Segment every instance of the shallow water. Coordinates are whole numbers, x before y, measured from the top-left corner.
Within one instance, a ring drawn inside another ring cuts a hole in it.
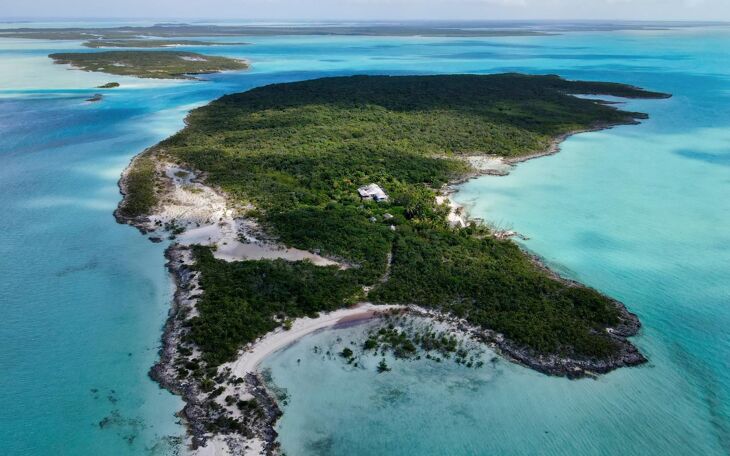
[[[312,344],[326,345],[360,327],[316,334],[265,361],[278,385],[290,391],[290,401],[279,427],[286,454],[442,454],[609,453],[722,454],[730,448],[728,429],[729,296],[728,203],[728,61],[727,31],[705,30],[483,39],[309,37],[244,37],[254,45],[188,48],[199,52],[250,58],[253,71],[208,76],[205,82],[160,82],[73,71],[49,63],[46,53],[80,48],[80,43],[0,39],[0,307],[3,313],[0,335],[0,448],[4,454],[171,454],[167,437],[184,433],[173,415],[183,404],[159,388],[145,374],[155,359],[170,297],[170,283],[163,266],[163,246],[149,243],[130,227],[116,225],[111,214],[119,198],[116,181],[125,164],[135,154],[180,128],[186,111],[224,94],[264,84],[338,74],[521,71],[627,82],[674,93],[674,99],[631,103],[653,117],[645,124],[572,137],[559,155],[522,164],[509,177],[480,179],[466,184],[458,199],[471,205],[473,213],[530,235],[526,247],[546,257],[558,269],[619,298],[640,315],[646,328],[636,342],[652,359],[649,366],[615,372],[596,381],[573,382],[546,377],[503,361],[472,372],[449,364],[395,363],[393,372],[378,376],[371,370],[346,371],[336,360],[311,360],[292,369],[291,361],[308,355]],[[116,80],[124,85],[93,105],[83,100],[100,91],[93,86]]]
[[[316,335],[266,361],[276,384],[287,389],[291,397],[279,426],[284,450],[291,454],[455,454],[727,454],[730,450],[730,286],[730,201],[728,92],[730,88],[728,52],[718,44],[727,34],[610,34],[588,34],[527,41],[543,46],[538,57],[522,59],[515,55],[510,64],[521,71],[554,72],[574,78],[623,81],[675,94],[672,100],[630,102],[627,108],[652,114],[645,124],[580,135],[567,140],[560,154],[519,164],[508,177],[484,177],[465,184],[453,199],[469,207],[471,214],[530,237],[524,247],[541,255],[561,274],[583,281],[625,302],[641,319],[645,327],[635,342],[651,360],[645,367],[621,370],[594,380],[571,381],[546,377],[505,362],[471,373],[452,365],[394,364],[393,372],[378,375],[373,368],[352,372],[336,361],[308,359],[300,364],[293,363],[338,334],[344,340],[354,337],[349,329]],[[454,60],[483,57],[474,52]]]

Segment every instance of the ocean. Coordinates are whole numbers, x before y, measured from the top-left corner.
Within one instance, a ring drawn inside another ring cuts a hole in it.
[[[558,74],[570,78],[624,82],[675,95],[669,100],[630,101],[626,107],[651,115],[643,124],[578,135],[567,140],[558,154],[521,163],[506,177],[487,176],[465,183],[453,199],[468,207],[472,215],[530,237],[521,243],[560,272],[621,300],[640,317],[645,327],[634,341],[651,361],[646,365],[578,381],[547,377],[486,353],[486,366],[473,370],[451,363],[388,360],[393,370],[378,375],[375,358],[358,370],[347,367],[340,359],[313,352],[313,346],[335,348],[360,336],[364,326],[333,330],[313,334],[264,361],[273,382],[289,396],[278,429],[283,450],[289,455],[662,454],[729,454],[730,446],[730,198],[730,28],[693,28],[650,31],[576,32],[553,36],[486,38],[282,37],[243,37],[253,45],[189,48],[197,52],[251,59],[252,71],[205,76],[205,81],[151,81],[71,70],[51,63],[47,53],[82,48],[79,42],[0,39],[0,311],[0,452],[15,455],[177,454],[184,430],[174,413],[184,404],[146,377],[156,357],[171,295],[171,282],[164,268],[163,244],[151,244],[130,227],[116,224],[112,213],[120,198],[116,182],[131,157],[181,128],[186,112],[221,95],[270,83],[346,74],[489,73],[511,71]],[[97,103],[85,102],[110,80],[123,83]]]

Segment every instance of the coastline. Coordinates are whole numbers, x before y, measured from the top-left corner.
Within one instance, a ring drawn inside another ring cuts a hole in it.
[[[640,124],[640,121],[632,118],[628,118],[623,122],[617,122],[613,123],[607,122],[599,122],[588,128],[578,129],[558,136],[552,140],[548,148],[543,151],[538,151],[532,154],[512,158],[505,160],[508,164],[513,165],[533,159],[556,154],[561,151],[561,145],[564,141],[577,134],[607,130],[608,130],[618,126],[631,125],[636,125]]]
[[[181,359],[179,351],[185,334],[184,315],[194,309],[199,295],[196,292],[198,275],[191,267],[194,262],[189,247],[172,245],[164,252],[168,261],[166,265],[174,281],[176,288],[169,316],[164,328],[159,360],[149,371],[150,377],[164,388],[182,397],[186,405],[178,414],[185,424],[190,435],[187,443],[195,456],[220,455],[248,455],[253,456],[277,454],[276,433],[273,426],[282,414],[272,395],[267,391],[263,381],[258,373],[251,371],[235,379],[235,384],[232,388],[237,400],[257,399],[258,407],[249,411],[249,415],[258,414],[252,422],[252,434],[245,436],[241,434],[211,432],[210,425],[226,415],[226,411],[221,411],[219,407],[211,407],[217,401],[206,393],[198,381],[190,377],[179,378],[176,368],[177,362]],[[229,371],[227,380],[231,380]],[[239,415],[245,414],[242,410]]]
[[[554,155],[560,152],[562,143],[573,136],[583,133],[602,131],[625,125],[636,125],[640,122],[632,118],[628,118],[623,122],[599,122],[588,128],[577,129],[560,135],[550,141],[547,149],[516,157],[505,157],[497,155],[479,155],[462,157],[472,166],[472,171],[460,177],[449,182],[442,187],[437,197],[437,204],[448,204],[450,209],[448,220],[452,226],[464,227],[472,223],[490,223],[483,219],[471,216],[468,212],[468,208],[453,201],[449,197],[459,191],[458,187],[474,179],[486,176],[494,176],[498,177],[508,175],[514,167],[520,163],[539,158]],[[517,232],[510,230],[494,230],[495,236],[504,239],[515,237],[527,240],[524,236]],[[542,269],[550,272],[553,277],[562,278],[551,270],[540,261],[538,261]],[[524,252],[534,260],[534,255],[528,252]]]
[[[490,221],[469,214],[468,208],[451,200],[450,196],[458,192],[458,187],[474,179],[486,176],[492,176],[499,177],[508,175],[514,167],[520,163],[539,158],[554,155],[560,152],[562,143],[571,137],[577,134],[607,130],[620,126],[640,124],[640,121],[633,118],[627,118],[622,122],[599,122],[588,128],[577,129],[560,135],[551,140],[546,149],[517,157],[507,157],[496,155],[478,155],[461,157],[471,166],[472,171],[445,184],[438,193],[436,204],[448,204],[449,210],[447,220],[452,227],[464,228],[471,223],[486,224],[492,229],[494,236],[500,239],[518,238],[524,240],[530,239],[515,230],[501,229],[490,225]],[[550,273],[551,277],[566,280],[546,266],[543,261],[520,246],[521,250],[527,255],[542,269]],[[626,311],[638,322],[638,318],[626,310],[623,306],[619,309],[622,314]],[[629,336],[638,334],[638,330]]]
[[[295,320],[290,329],[279,328],[267,334],[250,346],[241,351],[241,356],[234,361],[221,365],[222,368],[230,368],[234,374],[240,377],[255,373],[259,364],[268,356],[289,346],[307,335],[326,329],[343,325],[356,324],[377,318],[385,312],[396,309],[405,309],[405,306],[397,305],[377,305],[367,302],[357,304],[353,307],[341,309],[322,314],[315,318],[306,317]]]
[[[637,125],[641,122],[633,118],[627,118],[623,121],[619,122],[598,122],[587,128],[577,129],[557,136],[551,140],[546,148],[524,155],[513,157],[506,157],[498,155],[480,155],[468,156],[462,157],[472,165],[473,171],[453,180],[444,186],[447,189],[452,189],[473,179],[484,176],[503,176],[509,174],[511,167],[523,162],[559,153],[561,149],[561,145],[564,141],[577,134],[607,130],[620,126],[633,125]],[[491,160],[480,167],[480,163],[474,161],[475,158],[487,158]]]
[[[555,355],[537,355],[530,350],[513,343],[497,332],[486,329],[474,327],[465,322],[460,322],[459,327],[496,349],[502,356],[509,360],[547,375],[564,376],[570,379],[576,379],[604,374],[621,367],[638,366],[648,361],[628,339],[638,334],[641,328],[641,323],[637,315],[629,311],[623,303],[601,293],[611,301],[618,311],[620,323],[613,328],[607,328],[611,338],[619,345],[619,356],[609,360],[582,360],[569,357],[565,358]],[[628,119],[624,122],[609,123],[601,122],[587,128],[575,130],[558,136],[551,141],[548,149],[519,157],[509,158],[491,156],[487,157],[493,160],[490,165],[482,168],[473,167],[475,171],[444,186],[439,195],[437,204],[449,204],[448,222],[454,227],[465,227],[472,223],[490,223],[482,219],[474,217],[469,213],[468,208],[453,201],[449,197],[459,191],[458,187],[471,180],[485,176],[505,176],[519,163],[559,153],[563,142],[573,136],[582,133],[607,130],[618,126],[640,124],[636,119]],[[518,244],[519,249],[540,269],[552,278],[572,287],[587,287],[579,282],[562,276],[548,266],[544,259]],[[515,237],[525,240],[529,239],[515,230],[501,230],[493,229],[493,235],[501,239],[509,239]],[[473,157],[466,157],[471,162]],[[419,309],[428,313],[432,311]]]
[[[264,336],[240,351],[241,355],[235,360],[219,366],[225,373],[226,387],[224,392],[235,394],[237,398],[255,398],[263,407],[264,420],[254,427],[254,436],[210,433],[205,424],[221,415],[211,416],[210,406],[213,402],[218,408],[227,406],[218,399],[208,397],[194,380],[180,380],[175,371],[176,358],[180,359],[179,347],[182,340],[185,316],[195,312],[196,299],[199,294],[198,277],[191,267],[194,261],[188,245],[198,243],[201,239],[193,236],[189,244],[178,238],[166,251],[167,266],[175,282],[176,290],[169,317],[164,330],[159,362],[150,370],[150,376],[165,388],[183,397],[186,404],[180,415],[186,423],[191,435],[190,444],[198,455],[217,454],[277,454],[278,450],[274,426],[281,413],[275,398],[267,389],[256,368],[262,360],[307,335],[352,320],[365,320],[378,317],[376,309],[384,311],[393,308],[403,308],[429,318],[452,322],[461,330],[489,346],[507,359],[548,375],[563,376],[572,379],[595,376],[621,367],[639,365],[648,360],[626,339],[637,334],[641,326],[638,318],[621,303],[612,299],[620,314],[620,324],[607,330],[620,349],[617,356],[607,360],[579,359],[554,355],[539,355],[506,339],[503,335],[491,330],[472,326],[465,321],[442,313],[413,306],[376,306],[368,302],[313,318],[296,319],[289,331],[280,328]],[[546,150],[511,159],[500,158],[499,163],[510,168],[521,162],[559,152],[561,142],[575,134],[637,123],[633,118],[622,122],[597,124],[589,128],[566,133],[554,139]],[[135,226],[144,235],[162,227],[159,202],[151,216],[125,217],[118,208],[114,215],[118,222]],[[479,170],[474,167],[474,172],[448,183],[442,193],[444,203],[449,195],[457,191],[455,187],[471,179],[485,175],[506,175],[502,171],[491,168]],[[570,286],[584,286],[576,282],[562,277],[548,268],[540,258],[523,250],[533,262],[552,277]],[[481,220],[470,218],[465,208],[450,202],[451,210],[462,227]],[[223,193],[204,184],[204,176],[178,166],[193,176],[187,182],[205,187],[226,201]],[[127,194],[126,176],[140,154],[132,160],[119,181],[120,191],[125,198]],[[278,252],[275,257],[297,261],[303,258],[288,256],[288,249],[271,243]],[[167,190],[178,186],[168,169],[164,173],[169,179]],[[512,232],[494,232],[495,237],[508,238],[519,234]],[[218,247],[233,238],[224,237],[217,240],[207,237]],[[244,255],[230,258],[217,257],[229,261],[256,259]],[[162,242],[160,237],[149,237],[154,242]],[[232,221],[237,219],[230,214],[226,214]],[[142,153],[154,152],[154,147]],[[192,230],[201,230],[199,225]]]
[[[235,58],[203,54],[194,52],[169,50],[157,51],[146,49],[137,50],[123,49],[118,49],[89,53],[78,53],[73,52],[48,54],[54,65],[67,65],[69,70],[77,70],[87,72],[95,72],[118,76],[124,76],[150,79],[193,80],[200,80],[196,76],[219,73],[229,71],[245,71],[251,69],[251,62],[247,59]]]
[[[220,415],[212,417],[209,405],[212,401],[235,416],[237,412],[225,401],[209,398],[194,379],[179,379],[176,369],[176,362],[179,358],[178,348],[184,337],[184,315],[194,310],[198,298],[197,287],[198,274],[192,269],[193,259],[188,246],[172,245],[165,252],[168,270],[173,278],[176,288],[169,317],[164,329],[159,361],[150,369],[150,377],[166,389],[183,397],[186,404],[180,414],[191,434],[190,445],[194,450],[193,454],[201,456],[211,454],[270,455],[277,454],[276,432],[274,427],[281,413],[275,398],[268,390],[257,370],[259,363],[268,356],[294,343],[306,335],[343,324],[364,322],[378,317],[384,312],[402,306],[378,306],[368,303],[360,303],[354,307],[336,310],[313,318],[298,318],[289,330],[280,327],[240,350],[238,358],[219,367],[230,381],[226,382],[225,391],[218,398],[235,397],[238,401],[256,399],[265,418],[253,428],[254,436],[230,435],[211,433],[206,426]]]

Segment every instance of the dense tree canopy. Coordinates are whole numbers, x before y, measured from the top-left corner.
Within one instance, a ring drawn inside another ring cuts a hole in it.
[[[454,312],[479,325],[502,332],[513,341],[537,351],[581,357],[605,357],[616,349],[604,329],[617,322],[618,315],[614,302],[594,291],[557,280],[535,265],[513,242],[494,238],[486,227],[452,228],[446,222],[447,209],[435,203],[436,189],[470,171],[462,155],[495,154],[513,158],[543,150],[560,135],[598,125],[632,122],[643,114],[621,111],[597,101],[575,97],[570,94],[603,94],[630,97],[659,97],[664,96],[620,84],[566,81],[556,76],[491,75],[485,76],[464,75],[412,77],[358,76],[273,85],[222,98],[190,114],[187,128],[160,144],[155,151],[204,172],[207,180],[241,201],[256,206],[255,216],[285,244],[321,252],[354,265],[349,269],[319,268],[310,264],[263,261],[224,263],[200,248],[197,253],[204,291],[191,336],[213,364],[230,358],[237,348],[276,326],[284,317],[295,317],[342,306],[362,297],[362,285],[374,286],[367,298],[382,303],[413,303]],[[359,185],[378,183],[391,197],[386,203],[362,202],[356,192]],[[388,280],[384,280],[390,253],[392,258]]]

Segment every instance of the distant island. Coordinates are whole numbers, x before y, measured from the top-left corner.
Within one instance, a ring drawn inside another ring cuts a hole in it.
[[[174,51],[107,51],[105,52],[66,53],[57,53],[48,55],[56,64],[68,64],[85,71],[103,72],[109,74],[161,79],[195,79],[190,75],[213,73],[224,71],[248,69],[249,65],[244,61],[225,57],[204,55],[192,52]]]
[[[383,309],[409,309],[451,320],[510,359],[545,373],[577,378],[647,361],[627,339],[640,329],[639,320],[620,303],[592,289],[558,276],[508,239],[509,235],[472,220],[447,200],[451,185],[494,170],[483,162],[510,163],[556,151],[558,143],[572,133],[635,123],[646,114],[619,110],[604,102],[572,96],[582,94],[638,98],[664,98],[668,95],[614,83],[569,81],[556,76],[501,75],[433,76],[353,76],[272,85],[221,98],[190,113],[183,130],[136,157],[119,182],[124,198],[116,213],[119,222],[133,224],[157,242],[164,236],[177,241],[168,250],[169,267],[176,277],[177,291],[173,311],[166,327],[162,357],[151,375],[188,402],[184,412],[197,445],[216,434],[228,434],[228,445],[244,445],[247,439],[258,438],[274,446],[273,424],[279,416],[275,401],[263,393],[253,368],[259,358],[290,340],[279,328],[290,329],[294,338],[304,333],[297,319],[310,316],[309,330]],[[371,307],[348,309],[362,302]]]
[[[93,27],[38,28],[14,28],[0,29],[0,37],[31,39],[62,40],[82,40],[92,42],[96,40],[137,40],[141,38],[159,39],[159,38],[243,36],[294,36],[317,35],[348,36],[461,37],[465,38],[519,36],[541,36],[559,34],[568,31],[664,30],[678,27],[687,28],[722,24],[714,22],[680,23],[674,22],[565,22],[525,21],[516,22],[486,21],[457,22],[447,21],[430,21],[428,22],[383,22],[378,24],[356,23],[345,25],[338,23],[321,23],[309,25],[211,25],[176,23],[162,23],[149,26]]]
[[[104,95],[96,93],[98,94],[95,94],[91,97],[85,100],[85,101],[95,103],[93,102],[98,102],[102,100]]]
[[[103,39],[84,41],[83,46],[91,48],[159,48],[185,46],[209,46],[232,45],[245,45],[249,43],[237,42],[219,42],[188,40],[172,39],[167,40],[145,39],[101,40]]]
[[[467,28],[453,24],[434,25],[414,24],[383,24],[379,25],[367,24],[345,26],[339,25],[283,26],[239,25],[196,25],[177,23],[148,26],[137,26],[86,28],[30,28],[0,29],[0,37],[35,39],[66,40],[94,40],[98,39],[117,40],[137,39],[141,37],[161,38],[238,36],[278,36],[287,35],[291,36],[314,35],[355,36],[391,36],[474,37],[525,36],[539,36],[548,34],[541,31],[527,30],[519,28],[506,28],[501,25],[493,24],[489,27],[480,27],[476,25],[472,28]]]

